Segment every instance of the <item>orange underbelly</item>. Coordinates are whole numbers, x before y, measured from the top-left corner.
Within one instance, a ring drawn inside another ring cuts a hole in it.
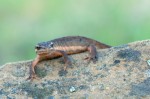
[[[67,53],[68,54],[74,54],[86,51],[87,49],[87,47],[85,46],[66,46],[60,47],[62,46],[58,46],[54,48],[54,49],[63,51]]]
[[[77,46],[70,46],[72,47],[68,46],[70,47],[65,46],[67,47],[64,46],[62,47],[55,47],[55,50],[60,50],[65,52],[65,53],[69,55],[74,54],[80,53],[86,51],[87,51],[87,47]],[[55,52],[44,54],[46,55],[41,55],[42,60],[49,59],[58,58],[56,57],[61,57],[62,55],[62,54],[56,51],[57,52],[53,51]]]

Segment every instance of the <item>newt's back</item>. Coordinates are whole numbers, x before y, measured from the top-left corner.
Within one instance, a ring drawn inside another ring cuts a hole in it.
[[[55,46],[88,46],[92,44],[96,46],[98,48],[102,49],[106,48],[110,48],[112,46],[107,45],[92,39],[80,36],[69,36],[60,38],[58,38],[47,42],[53,42]]]
[[[97,48],[102,49],[108,48],[112,47],[105,44],[99,42],[95,40],[89,38],[78,36],[68,36],[66,37],[58,38],[47,42],[49,43],[53,43],[53,49],[59,50],[63,50],[64,51],[68,53],[66,54],[71,54],[81,52],[86,51],[88,46],[93,45]]]

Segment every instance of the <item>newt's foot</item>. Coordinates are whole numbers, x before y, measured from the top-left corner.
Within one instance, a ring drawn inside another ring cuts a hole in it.
[[[68,69],[66,68],[72,65],[72,64],[70,60],[68,59],[65,63],[65,65],[63,69],[64,69],[65,72],[66,70]]]
[[[26,80],[34,81],[32,80],[37,79],[37,77],[35,73],[33,74],[31,74]]]
[[[98,62],[98,60],[97,56],[93,56],[91,57],[87,57],[83,59],[88,61],[89,64],[91,61],[95,64],[97,60]]]

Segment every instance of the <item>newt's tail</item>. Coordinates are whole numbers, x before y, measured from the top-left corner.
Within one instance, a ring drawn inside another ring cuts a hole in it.
[[[97,48],[102,49],[113,47],[108,45],[107,45],[97,41],[94,42]]]
[[[90,44],[94,44],[98,49],[103,49],[113,47],[106,44],[100,42],[89,38],[83,37],[83,38],[87,39],[87,40]]]

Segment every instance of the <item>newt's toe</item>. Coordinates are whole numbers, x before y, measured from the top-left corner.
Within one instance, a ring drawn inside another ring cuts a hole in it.
[[[94,62],[92,63],[96,63],[98,60],[98,59],[95,55],[95,57],[93,57],[90,59]]]
[[[83,60],[87,60],[89,64],[92,60],[93,63],[95,63],[99,60],[98,59],[95,55],[95,57],[87,57]]]

